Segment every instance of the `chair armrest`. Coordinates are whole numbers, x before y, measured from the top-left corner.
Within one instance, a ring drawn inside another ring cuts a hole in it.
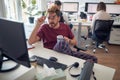
[[[74,44],[74,48],[78,49],[76,50],[78,51],[82,50],[83,51],[87,51],[87,48],[82,48],[75,45]]]

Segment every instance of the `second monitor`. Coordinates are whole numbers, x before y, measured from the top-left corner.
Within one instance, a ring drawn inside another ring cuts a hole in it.
[[[78,12],[79,8],[79,3],[77,2],[63,2],[62,5],[62,9],[64,12],[75,13],[73,12]]]
[[[120,14],[120,5],[119,4],[111,3],[106,3],[106,12],[110,13],[111,14]],[[85,3],[85,11],[90,14],[93,14],[97,12],[97,4],[99,3]]]

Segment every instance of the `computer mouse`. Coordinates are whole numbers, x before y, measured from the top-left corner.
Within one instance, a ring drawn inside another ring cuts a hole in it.
[[[30,62],[34,62],[37,61],[37,56],[33,55],[34,56],[30,57]]]
[[[51,61],[55,61],[56,63],[57,59],[56,57],[50,57],[49,60]]]

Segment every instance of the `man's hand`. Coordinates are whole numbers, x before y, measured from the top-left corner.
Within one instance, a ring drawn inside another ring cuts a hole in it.
[[[44,23],[44,22],[46,18],[46,16],[43,16],[39,18],[38,17],[37,24],[35,25],[39,26]]]
[[[42,18],[38,18],[36,25],[33,31],[32,32],[32,33],[28,41],[29,44],[31,45],[36,42],[40,40],[40,37],[37,36],[37,31],[38,33],[39,28],[44,22],[46,18],[45,16],[40,17]]]
[[[76,41],[75,37],[72,39],[67,38],[69,37],[64,36],[65,41],[72,45],[77,45],[77,41]]]
[[[69,43],[70,43],[70,39],[68,37],[64,36],[65,41]]]

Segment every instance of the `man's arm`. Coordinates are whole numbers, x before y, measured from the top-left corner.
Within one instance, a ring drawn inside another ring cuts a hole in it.
[[[35,27],[29,39],[28,38],[28,42],[30,45],[40,40],[40,37],[37,36],[37,33],[40,27],[44,22],[46,17],[44,16],[40,18],[38,18],[38,19]]]
[[[69,39],[69,38],[64,36],[64,38],[69,44],[75,46],[73,45],[77,45],[77,41],[75,37],[73,39]]]

